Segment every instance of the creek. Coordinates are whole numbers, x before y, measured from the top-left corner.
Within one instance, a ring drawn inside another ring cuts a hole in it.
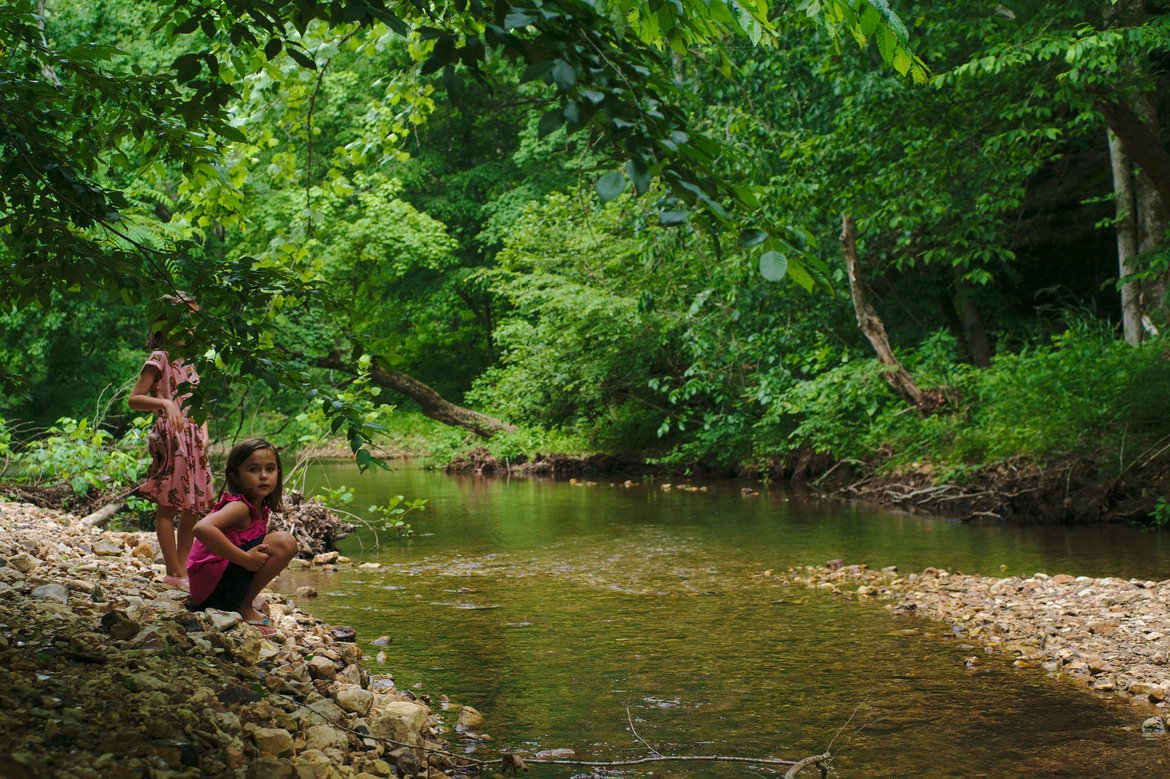
[[[1040,573],[1163,579],[1170,570],[1170,545],[1163,535],[1125,527],[976,525],[896,513],[739,482],[710,482],[705,492],[663,490],[663,479],[632,484],[603,478],[588,486],[542,479],[450,476],[398,462],[388,471],[359,472],[349,463],[324,461],[310,469],[307,486],[347,484],[361,508],[399,494],[428,500],[426,511],[408,517],[417,535],[404,539],[363,527],[340,544],[343,554],[381,568],[289,571],[276,584],[285,593],[310,584],[321,596],[297,604],[330,623],[353,626],[371,673],[392,673],[399,688],[439,697],[480,709],[490,741],[464,741],[452,728],[445,735],[454,750],[487,759],[499,751],[571,748],[582,757],[605,760],[659,753],[769,756],[796,759],[828,749],[838,754],[833,766],[841,777],[1170,776],[1167,738],[1138,732],[1146,710],[1031,669],[1012,668],[1008,657],[989,655],[972,671],[963,658],[982,651],[955,637],[946,625],[890,614],[879,604],[842,600],[824,591],[786,588],[768,572],[836,559],[911,572],[930,566],[997,576]],[[673,764],[611,770],[607,776],[731,777],[775,775],[783,770],[726,763]],[[529,777],[603,776],[580,767],[532,766]],[[392,638],[386,647],[372,643],[383,634]]]

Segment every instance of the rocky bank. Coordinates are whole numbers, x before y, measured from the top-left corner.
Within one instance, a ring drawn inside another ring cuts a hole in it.
[[[302,612],[290,600],[267,591],[261,597],[278,632],[266,637],[231,612],[191,613],[183,607],[186,592],[161,586],[154,565],[155,547],[145,534],[103,532],[81,527],[75,516],[26,504],[0,503],[0,777],[23,778],[249,777],[257,779],[412,776],[443,777],[460,773],[459,758],[439,753],[442,726],[425,701],[395,688],[392,677],[372,677],[360,664],[361,652],[348,629],[330,627]]]
[[[1170,581],[1143,581],[1037,573],[1029,577],[998,578],[960,574],[933,568],[904,575],[892,567],[878,570],[835,562],[823,567],[793,568],[781,576],[791,585],[828,589],[842,597],[881,601],[894,613],[918,615],[950,625],[952,637],[971,652],[964,661],[969,668],[979,665],[987,653],[1004,653],[1014,658],[1013,665],[1023,668],[1033,667],[1084,685],[1097,692],[1127,696],[1134,702],[1145,731],[1165,732],[1170,724]]]

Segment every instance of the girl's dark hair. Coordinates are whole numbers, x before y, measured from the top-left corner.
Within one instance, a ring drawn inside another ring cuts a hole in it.
[[[242,489],[238,481],[235,477],[243,463],[254,453],[266,449],[273,451],[277,466],[277,479],[273,492],[264,498],[263,503],[274,511],[280,511],[282,503],[283,481],[283,470],[279,453],[275,446],[266,440],[259,438],[252,438],[243,441],[233,447],[228,456],[225,468],[225,474],[227,489],[238,494],[242,494]]]
[[[159,328],[160,323],[165,325],[169,318],[167,314],[163,313],[158,316],[150,329],[146,343],[147,348],[153,351],[166,349],[166,326]],[[175,294],[168,294],[160,298],[160,302],[169,306],[189,306],[197,303],[196,299],[185,292],[180,291]]]

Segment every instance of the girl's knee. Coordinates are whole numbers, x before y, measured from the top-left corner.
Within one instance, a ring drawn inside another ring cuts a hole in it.
[[[286,555],[290,558],[296,554],[297,548],[297,543],[294,537],[290,533],[283,531],[274,531],[266,535],[264,541],[272,550],[282,555]]]

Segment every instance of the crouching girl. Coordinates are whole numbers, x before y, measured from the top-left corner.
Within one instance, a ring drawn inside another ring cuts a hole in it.
[[[281,507],[283,472],[278,452],[273,445],[263,439],[255,438],[241,442],[229,452],[225,470],[226,488],[212,511],[197,522],[194,528],[195,539],[188,562],[191,602],[195,610],[213,608],[239,612],[246,622],[268,635],[275,632],[268,619],[254,608],[253,602],[263,588],[287,566],[297,550],[295,539],[287,531],[268,532],[268,515]]]

